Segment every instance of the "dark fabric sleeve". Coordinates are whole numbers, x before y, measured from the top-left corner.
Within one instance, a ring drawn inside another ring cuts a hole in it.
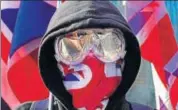
[[[105,110],[133,110],[131,105],[130,102],[129,102],[124,98],[126,97],[123,97],[119,99],[115,99],[111,101],[110,100]],[[139,108],[138,110],[140,110]]]
[[[15,109],[16,110],[30,110],[30,108],[32,104],[32,102],[26,102],[20,105],[20,106]]]

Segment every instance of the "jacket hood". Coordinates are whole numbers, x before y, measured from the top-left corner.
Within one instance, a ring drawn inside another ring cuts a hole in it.
[[[56,97],[69,109],[73,109],[72,102],[72,98],[65,88],[62,81],[62,72],[58,69],[57,65],[57,61],[56,61],[54,56],[55,52],[54,47],[54,42],[56,37],[59,37],[67,33],[74,31],[78,29],[91,28],[118,28],[123,32],[126,43],[126,50],[127,52],[125,58],[125,66],[122,75],[122,80],[119,86],[110,98],[110,101],[113,102],[123,98],[128,90],[130,88],[136,77],[139,69],[141,57],[140,56],[140,51],[138,42],[136,38],[132,32],[128,24],[119,11],[119,10],[108,1],[66,1],[58,8],[51,19],[50,24],[49,22],[48,28],[41,42],[39,49],[39,55],[38,60],[41,76],[46,86],[52,93]]]

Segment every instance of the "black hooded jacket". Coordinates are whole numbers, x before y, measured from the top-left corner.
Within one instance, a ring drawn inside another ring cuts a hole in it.
[[[55,97],[64,106],[69,110],[73,110],[75,109],[72,104],[72,96],[68,93],[63,84],[62,79],[62,73],[57,66],[57,62],[54,57],[55,52],[54,49],[54,42],[55,38],[78,29],[93,28],[118,28],[123,32],[126,43],[126,50],[127,52],[125,58],[125,66],[122,75],[122,80],[119,86],[110,98],[109,102],[105,110],[132,110],[133,106],[125,100],[125,95],[129,88],[130,88],[136,77],[140,66],[140,61],[141,59],[139,45],[137,40],[135,36],[132,32],[128,24],[119,11],[119,10],[108,1],[66,1],[57,9],[52,18],[50,22],[47,30],[41,42],[39,52],[39,67],[42,78],[46,86]],[[29,108],[31,105],[31,103],[26,103],[17,109],[22,110],[23,106],[25,108]],[[24,110],[30,110],[28,109],[23,109]]]

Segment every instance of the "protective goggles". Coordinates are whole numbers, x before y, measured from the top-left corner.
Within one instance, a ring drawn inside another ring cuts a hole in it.
[[[82,62],[84,59],[89,53],[90,52],[94,53],[94,54],[97,58],[103,62],[113,62],[118,60],[119,59],[123,59],[126,53],[125,46],[125,40],[123,36],[123,33],[119,30],[114,28],[108,29],[84,29],[75,31],[66,35],[61,38],[62,37],[57,37],[56,41],[55,42],[55,56],[56,60],[60,62],[61,61],[66,64],[70,65],[74,65]]]

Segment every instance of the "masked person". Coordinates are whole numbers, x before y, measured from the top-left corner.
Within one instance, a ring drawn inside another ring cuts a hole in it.
[[[29,110],[29,108],[36,110],[46,110],[49,108],[53,110],[151,110],[143,106],[134,104],[125,100],[125,95],[126,93],[136,78],[139,68],[141,59],[138,41],[132,32],[126,21],[120,13],[118,9],[112,5],[109,1],[66,1],[57,9],[50,22],[46,33],[41,42],[39,52],[39,67],[42,78],[46,86],[52,94],[54,98],[52,102],[47,99],[46,100],[23,104],[18,110]],[[46,106],[51,104],[51,108]]]

